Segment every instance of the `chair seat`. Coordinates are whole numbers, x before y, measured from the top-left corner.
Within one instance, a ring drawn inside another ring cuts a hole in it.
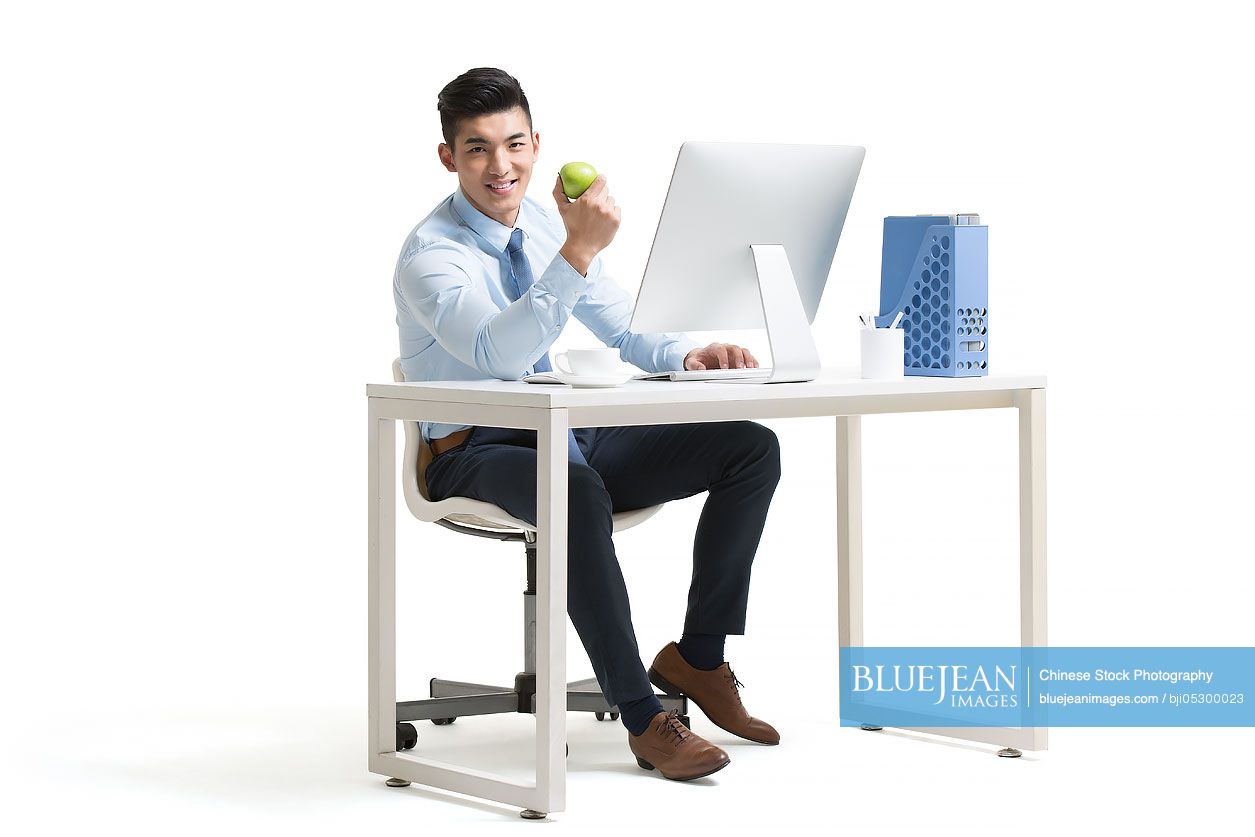
[[[497,506],[468,498],[454,497],[431,504],[435,509],[444,512],[432,521],[441,519],[466,526],[504,532],[536,532],[536,526],[511,516]],[[656,506],[620,512],[613,515],[613,532],[619,532],[640,524],[658,512],[663,506]]]
[[[458,525],[495,532],[507,533],[535,533],[536,527],[527,522],[513,517],[494,504],[463,497],[453,497],[438,501],[428,499],[425,478],[426,467],[433,457],[430,447],[422,438],[417,421],[404,421],[403,425],[405,437],[405,445],[401,478],[404,498],[413,516],[425,522],[448,521]],[[662,505],[613,514],[613,532],[619,532],[640,524],[658,512]],[[393,360],[392,368],[394,381],[405,382],[399,358]]]

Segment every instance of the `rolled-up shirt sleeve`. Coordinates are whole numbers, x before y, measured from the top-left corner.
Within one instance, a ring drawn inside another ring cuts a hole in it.
[[[633,309],[632,296],[605,273],[601,257],[597,256],[589,267],[587,288],[574,310],[575,316],[583,323],[607,346],[618,349],[623,360],[647,372],[659,372],[683,369],[684,359],[690,351],[700,345],[682,333],[636,333],[629,330]]]
[[[408,308],[417,323],[429,331],[450,355],[490,376],[513,381],[526,374],[560,334],[588,285],[588,280],[557,254],[539,277],[519,299],[500,310],[484,289],[471,280],[470,271],[483,269],[476,259],[456,244],[443,239],[420,244],[397,272],[397,298]]]

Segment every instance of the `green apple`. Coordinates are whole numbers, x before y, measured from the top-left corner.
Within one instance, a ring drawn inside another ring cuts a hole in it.
[[[597,172],[593,166],[584,162],[570,162],[562,167],[559,173],[564,192],[567,197],[574,200],[579,198],[597,178]]]

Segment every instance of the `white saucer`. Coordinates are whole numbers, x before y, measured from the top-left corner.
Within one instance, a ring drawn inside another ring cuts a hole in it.
[[[620,386],[633,378],[632,373],[618,373],[610,375],[577,375],[564,373],[556,370],[549,373],[563,383],[575,387],[606,388]]]

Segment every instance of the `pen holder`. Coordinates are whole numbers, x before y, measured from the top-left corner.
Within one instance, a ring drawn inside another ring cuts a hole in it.
[[[904,331],[900,328],[866,328],[860,330],[861,379],[898,379],[904,377]]]

